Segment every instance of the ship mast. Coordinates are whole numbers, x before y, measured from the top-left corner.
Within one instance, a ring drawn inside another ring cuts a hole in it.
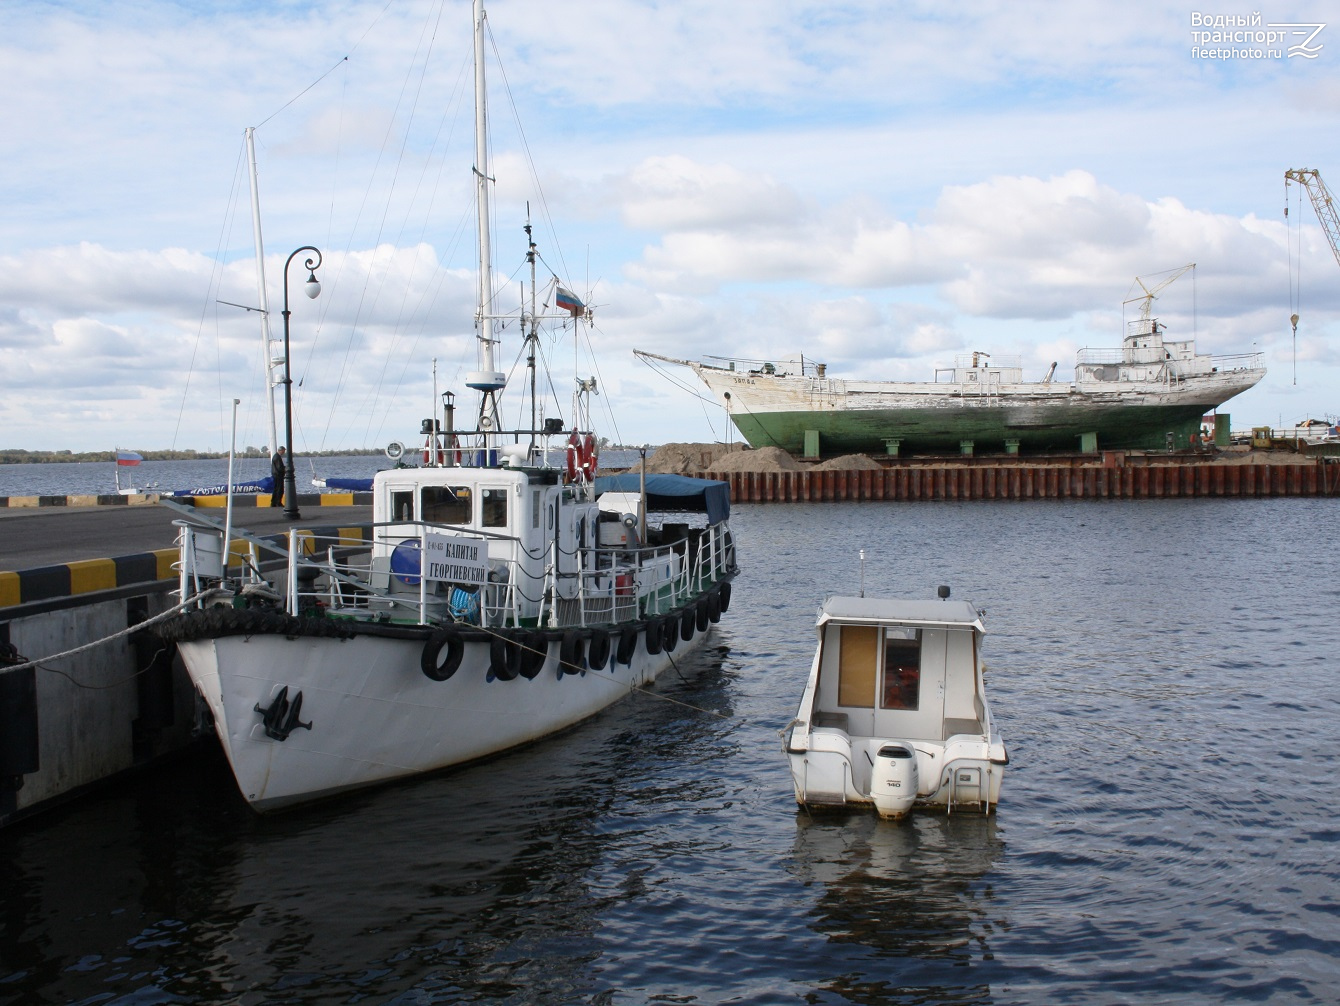
[[[249,127],[244,131],[250,170],[250,183],[257,276],[259,311],[261,324],[262,361],[266,390],[265,395],[268,426],[268,452],[273,456],[278,445],[275,411],[275,390],[274,369],[285,361],[276,357],[276,348],[272,341],[269,322],[268,300],[264,268],[264,256],[259,201],[254,135],[255,127]]]
[[[496,393],[506,385],[505,375],[497,371],[494,359],[495,329],[491,267],[491,252],[489,210],[489,191],[493,180],[489,175],[484,38],[486,18],[482,0],[473,0],[474,31],[475,107],[475,164],[473,169],[476,183],[479,269],[478,276],[478,303],[475,322],[478,347],[479,370],[466,375],[465,385],[481,393],[478,427],[483,433],[483,448],[486,453],[489,448],[489,431],[497,429],[498,417]]]

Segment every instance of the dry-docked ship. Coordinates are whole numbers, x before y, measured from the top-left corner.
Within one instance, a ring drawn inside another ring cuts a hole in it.
[[[743,437],[755,448],[773,446],[809,456],[856,452],[960,451],[969,443],[975,451],[1185,447],[1200,434],[1203,415],[1259,382],[1265,373],[1259,353],[1220,357],[1196,353],[1194,340],[1170,341],[1158,319],[1144,317],[1131,322],[1120,350],[1083,349],[1078,352],[1073,383],[1052,381],[1056,365],[1041,381],[1025,381],[1017,361],[993,363],[986,353],[975,352],[938,371],[931,382],[901,382],[841,379],[828,376],[825,365],[807,359],[743,363],[715,357],[713,363],[678,360],[639,351],[639,355],[690,367],[715,395]]]

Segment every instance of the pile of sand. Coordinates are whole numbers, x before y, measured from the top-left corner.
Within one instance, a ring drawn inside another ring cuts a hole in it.
[[[1221,465],[1270,464],[1315,464],[1315,456],[1288,450],[1255,449],[1248,452],[1226,452],[1215,457],[1212,463]]]
[[[812,467],[814,471],[863,470],[881,470],[884,466],[867,455],[855,454],[836,457]]]
[[[775,472],[800,470],[806,467],[798,462],[787,452],[777,447],[766,447],[758,449],[741,449],[717,458],[712,462],[711,470],[717,472]]]
[[[669,443],[659,447],[647,458],[647,473],[691,474],[715,468],[714,462],[716,458],[738,450],[737,447],[716,443]],[[638,470],[636,465],[631,470]]]

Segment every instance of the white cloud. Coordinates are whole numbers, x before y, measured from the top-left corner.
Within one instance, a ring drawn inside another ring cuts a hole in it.
[[[507,73],[494,72],[495,259],[509,300],[524,274],[520,228],[528,204],[543,259],[596,303],[602,376],[629,439],[690,439],[721,418],[631,358],[634,345],[678,357],[805,352],[850,375],[920,378],[968,347],[1019,356],[1040,374],[1055,358],[1066,372],[1079,345],[1115,345],[1132,280],[1195,261],[1199,268],[1161,293],[1157,310],[1218,353],[1269,348],[1272,375],[1233,410],[1316,412],[1335,407],[1340,294],[1331,253],[1307,205],[1286,227],[1278,215],[1283,168],[1335,165],[1340,94],[1331,71],[1340,43],[1327,42],[1320,60],[1221,64],[1191,59],[1187,12],[1151,2],[1012,5],[744,0],[732,5],[604,0],[564,8],[543,0],[495,0],[489,18]],[[246,397],[247,423],[261,422],[258,319],[216,301],[256,301],[241,131],[255,123],[275,335],[279,335],[279,274],[289,249],[312,243],[324,250],[322,299],[293,305],[302,430],[332,447],[416,426],[430,396],[429,362],[436,355],[442,384],[474,365],[471,117],[454,100],[469,89],[469,21],[463,5],[346,0],[322,6],[230,4],[206,11],[155,0],[117,6],[76,0],[60,5],[0,4],[0,88],[23,99],[0,106],[0,127],[11,143],[0,169],[0,389],[10,438],[34,446],[93,447],[133,430],[143,444],[217,446],[231,396]],[[1296,308],[1307,380],[1294,387],[1288,314]]]

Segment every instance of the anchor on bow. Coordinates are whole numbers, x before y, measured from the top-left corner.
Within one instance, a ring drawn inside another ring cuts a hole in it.
[[[288,697],[288,686],[283,686],[268,708],[264,708],[258,703],[254,706],[256,712],[261,713],[265,732],[268,737],[282,742],[297,728],[312,729],[312,722],[302,722],[299,718],[303,699],[302,692],[298,693],[290,704]]]

